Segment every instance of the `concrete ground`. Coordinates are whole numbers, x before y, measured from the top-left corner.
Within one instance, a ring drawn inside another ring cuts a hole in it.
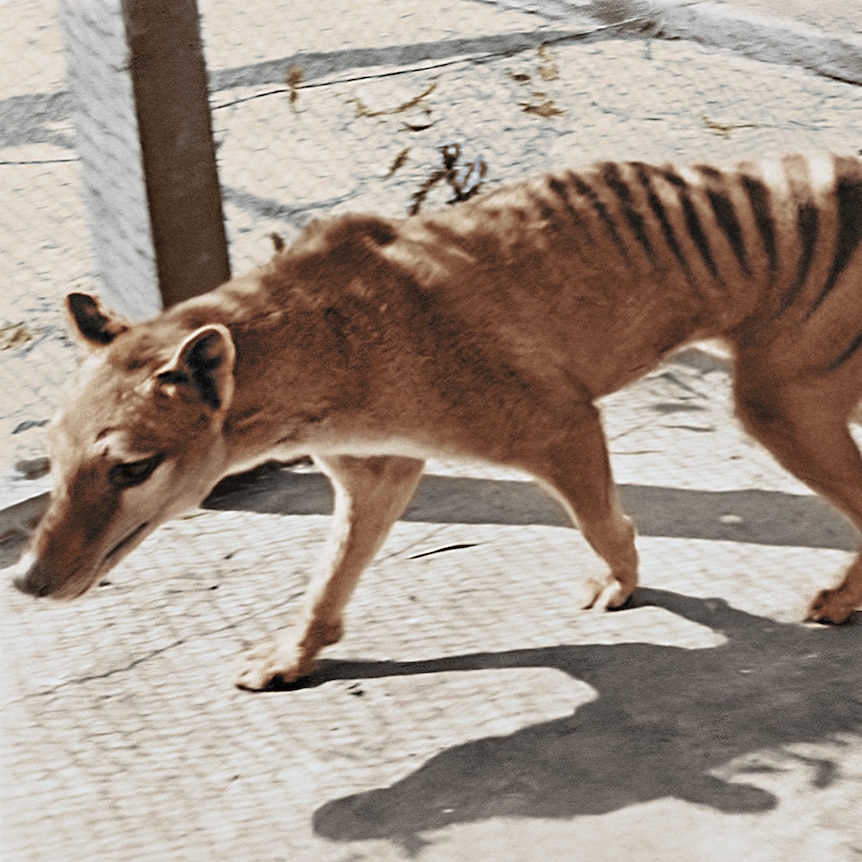
[[[643,589],[633,607],[610,615],[578,611],[584,581],[599,565],[556,507],[521,476],[485,467],[436,463],[350,604],[347,635],[304,688],[251,696],[231,685],[242,651],[287,622],[325,537],[329,495],[321,476],[303,469],[269,469],[220,489],[203,509],[163,527],[88,597],[68,605],[32,602],[5,585],[0,604],[0,850],[8,860],[418,860],[852,860],[862,858],[862,631],[858,620],[836,629],[799,624],[810,596],[836,579],[857,542],[851,530],[741,433],[730,413],[727,369],[707,354],[691,350],[603,405],[614,465],[626,506],[639,523]],[[598,157],[725,161],[795,149],[857,152],[862,146],[862,79],[852,82],[862,26],[856,2],[802,3],[532,3],[441,2],[201,3],[233,265],[238,272],[269,254],[269,230],[291,237],[313,216],[352,208],[402,214],[450,140],[489,163],[489,184]],[[0,276],[4,285],[0,317],[1,564],[13,563],[38,502],[44,425],[59,401],[76,354],[63,334],[61,298],[70,289],[99,289],[89,253],[54,4],[11,0],[0,7]],[[770,63],[753,58],[750,41],[715,45],[717,13],[748,21]],[[304,67],[304,84],[292,106],[282,78],[291,64]],[[681,8],[696,14],[673,40]],[[806,28],[808,51],[785,39]],[[608,24],[640,15],[645,20],[622,28]]]

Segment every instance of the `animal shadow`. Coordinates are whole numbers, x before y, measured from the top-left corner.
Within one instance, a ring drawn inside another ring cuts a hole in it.
[[[422,662],[325,662],[308,684],[317,685],[331,679],[362,678],[499,668],[556,668],[592,685],[599,696],[567,717],[527,727],[512,734],[475,740],[443,751],[411,774],[389,786],[330,801],[314,812],[315,833],[334,841],[387,839],[404,848],[423,846],[422,832],[499,816],[559,818],[601,814],[663,797],[672,797],[730,813],[762,812],[775,807],[778,801],[770,792],[740,780],[726,781],[710,773],[741,755],[793,743],[833,740],[840,734],[862,732],[862,675],[858,672],[862,635],[858,614],[845,626],[829,628],[780,623],[740,611],[717,599],[699,599],[656,589],[641,589],[636,604],[657,606],[714,630],[726,638],[719,646],[699,650],[648,644],[562,646],[467,655]],[[825,758],[814,762],[814,785],[823,787],[835,781],[841,766]],[[750,766],[751,771],[769,770],[767,766]]]

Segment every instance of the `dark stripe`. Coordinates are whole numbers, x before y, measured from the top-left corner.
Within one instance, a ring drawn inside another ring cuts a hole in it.
[[[567,177],[574,186],[578,193],[586,197],[606,227],[625,260],[629,260],[626,246],[606,208],[593,188],[579,175],[573,172],[568,172]]]
[[[741,268],[746,275],[751,276],[751,271],[747,257],[742,231],[736,215],[734,207],[726,190],[725,174],[711,166],[701,165],[696,168],[708,180],[707,193],[717,224],[726,236]]]
[[[769,263],[770,280],[774,280],[777,273],[778,263],[775,233],[775,223],[771,208],[769,190],[762,181],[748,175],[742,175],[741,180],[744,188],[749,198],[754,216]]]
[[[691,238],[698,250],[706,266],[713,278],[718,278],[718,271],[705,233],[691,199],[689,186],[679,175],[669,169],[664,169],[663,175],[667,181],[676,187],[682,207],[687,229]]]
[[[836,198],[838,229],[834,258],[825,282],[809,313],[817,309],[834,287],[838,279],[848,264],[862,238],[862,165],[858,160],[847,158],[839,158],[834,162],[837,179],[835,192]]]
[[[663,204],[651,185],[647,166],[642,163],[634,163],[633,166],[639,181],[646,192],[648,205],[658,221],[666,243],[683,270],[687,280],[692,287],[696,289],[690,268],[666,214]]]
[[[708,179],[719,184],[723,179],[723,172],[715,166],[706,164],[695,165],[695,169]]]
[[[527,194],[530,199],[548,225],[555,233],[559,233],[563,229],[559,223],[558,213],[554,208],[542,195],[531,189],[528,189]]]
[[[791,199],[796,202],[797,214],[797,233],[799,248],[796,273],[793,282],[783,297],[774,316],[779,316],[793,304],[801,293],[809,276],[815,253],[819,232],[819,207],[814,199],[808,175],[808,162],[802,155],[784,157],[783,164],[789,187]]]
[[[590,246],[594,245],[590,232],[583,216],[572,203],[566,185],[557,177],[548,177],[548,187],[553,196],[550,203],[546,194],[535,194],[535,200],[540,212],[552,230],[559,235],[559,239],[563,244],[565,251],[573,253],[582,261],[586,261],[583,250],[585,246]],[[560,203],[565,211],[565,215],[552,203],[555,199]],[[562,220],[567,215],[571,223],[571,227],[564,225]]]
[[[601,177],[618,199],[621,205],[623,214],[632,232],[639,243],[644,249],[651,261],[655,263],[655,253],[644,227],[644,220],[640,213],[635,209],[631,192],[620,174],[618,165],[611,163],[605,163],[601,169]]]
[[[797,214],[797,229],[801,248],[796,278],[783,298],[777,311],[776,316],[781,314],[790,307],[800,294],[810,271],[814,255],[819,229],[819,214],[815,203],[799,203]]]
[[[852,357],[857,350],[862,346],[862,332],[859,332],[847,348],[834,360],[827,365],[828,370],[833,371],[839,368]]]
[[[563,205],[568,215],[577,227],[589,235],[588,231],[581,215],[572,203],[568,193],[568,186],[559,178],[554,176],[549,178],[548,184],[550,189]]]

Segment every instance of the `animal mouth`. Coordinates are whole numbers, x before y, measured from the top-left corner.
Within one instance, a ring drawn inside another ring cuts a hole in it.
[[[104,562],[108,563],[111,561],[134,541],[148,526],[150,522],[145,522],[136,528],[112,548],[104,558]]]
[[[13,581],[14,586],[22,592],[38,598],[50,596],[56,599],[75,599],[86,593],[97,577],[112,566],[120,555],[139,539],[149,526],[149,522],[145,522],[133,530],[114,546],[95,569],[84,568],[79,558],[68,574],[62,580],[53,578],[51,566],[37,560],[31,563],[27,571]]]

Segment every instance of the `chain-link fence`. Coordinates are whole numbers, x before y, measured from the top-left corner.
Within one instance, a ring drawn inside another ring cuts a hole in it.
[[[202,4],[203,32],[210,75],[213,120],[233,268],[238,273],[268,256],[270,231],[291,237],[312,218],[343,210],[365,210],[400,216],[419,200],[425,208],[444,206],[454,193],[444,181],[428,187],[441,168],[441,146],[456,143],[465,169],[480,159],[487,165],[486,187],[560,164],[616,156],[663,160],[710,157],[721,161],[785,149],[851,149],[860,137],[853,93],[845,100],[836,86],[810,76],[788,76],[781,67],[762,67],[757,88],[751,88],[748,62],[729,60],[720,82],[709,73],[709,57],[689,46],[640,40],[582,18],[550,19],[502,7],[489,16],[484,4],[455,0],[436,5],[328,2],[323,9],[262,5]],[[61,34],[54,3],[4,3],[1,164],[4,304],[0,332],[4,391],[12,393],[0,420],[3,468],[37,458],[42,445],[40,430],[53,410],[72,361],[64,329],[62,296],[73,289],[98,289],[74,145],[73,102],[66,88]]]
[[[600,860],[626,831],[630,859],[674,858],[674,834],[731,835],[727,812],[743,812],[756,827],[738,855],[765,859],[862,850],[857,821],[861,775],[845,752],[858,752],[858,674],[848,657],[794,625],[810,596],[841,567],[854,540],[739,430],[730,417],[727,371],[721,363],[693,353],[605,404],[612,457],[625,502],[641,525],[644,581],[683,594],[621,616],[578,613],[579,573],[597,568],[587,547],[521,477],[486,467],[438,465],[352,603],[348,639],[329,653],[342,661],[312,688],[256,698],[231,689],[232,666],[242,649],[285,623],[322,541],[328,499],[320,477],[262,474],[256,500],[228,498],[153,535],[87,600],[71,606],[33,604],[16,595],[3,604],[2,828],[10,859],[135,860],[170,858],[252,860],[570,858],[573,846]],[[292,239],[311,219],[352,209],[397,215],[448,206],[456,191],[441,173],[446,145],[464,183],[481,159],[484,189],[547,168],[611,157],[721,162],[793,149],[857,151],[862,144],[862,96],[857,86],[679,41],[660,41],[572,14],[572,4],[554,4],[555,18],[475,0],[321,0],[317,4],[200,2],[215,138],[233,271],[237,274],[271,255],[271,231]],[[0,6],[0,448],[9,498],[41,485],[44,426],[69,386],[77,354],[65,332],[63,296],[71,290],[99,291],[79,173],[57,11],[52,0],[8,0]],[[776,671],[774,642],[795,663],[794,676]],[[751,615],[734,616],[707,598],[718,594]],[[656,657],[663,661],[663,685],[645,685]],[[623,809],[636,804],[651,815],[634,824]],[[805,710],[812,690],[818,706],[816,722]],[[724,659],[699,658],[725,644]],[[788,715],[773,727],[762,716]]]

